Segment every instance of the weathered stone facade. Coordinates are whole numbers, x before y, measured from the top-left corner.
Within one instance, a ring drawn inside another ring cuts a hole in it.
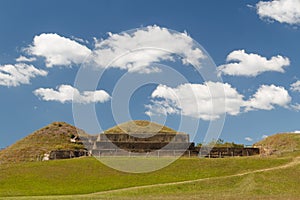
[[[201,147],[198,147],[194,149],[199,153],[200,158],[201,156],[214,158],[223,157],[244,156],[248,156],[259,155],[260,153],[260,149],[258,148],[252,148],[234,147],[215,147],[211,148],[205,147],[199,148]]]
[[[54,150],[49,153],[49,160],[64,159],[74,158],[77,157],[88,156],[89,154],[87,150]]]
[[[91,140],[87,141],[86,139],[84,143],[87,144],[89,150],[91,150],[92,154],[99,155],[97,154],[108,152],[114,152],[117,150],[123,151],[122,150],[129,152],[144,153],[150,152],[158,150],[164,150],[168,151],[172,150],[179,151],[184,151],[192,146],[194,148],[194,144],[189,142],[189,135],[184,133],[177,133],[172,133],[137,133],[127,134],[121,133],[99,134],[96,140],[91,145]]]
[[[171,156],[176,155],[193,156],[208,157],[213,158],[222,157],[241,156],[245,156],[260,155],[260,149],[247,147],[248,148],[238,147],[195,147],[193,142],[189,142],[189,135],[184,133],[159,133],[155,135],[150,133],[148,134],[144,133],[138,134],[123,134],[125,133],[106,134],[102,133],[92,139],[90,138],[85,140],[84,144],[85,144],[92,155],[101,156],[130,156],[128,155],[136,156],[140,155],[159,156]]]
[[[92,136],[87,138],[81,138],[82,142],[92,155],[99,156],[172,156],[192,156],[215,157],[238,156],[250,156],[259,154],[259,148],[251,148],[233,147],[229,148],[223,147],[215,147],[211,148],[207,147],[195,147],[194,143],[190,142],[189,134],[178,132],[167,127],[143,121],[127,122],[120,125],[123,129],[116,127],[112,128],[107,131],[96,136]],[[147,133],[147,126],[151,131],[151,126],[156,128],[159,127],[164,127],[164,131],[154,133],[150,131]],[[142,126],[137,125],[139,124],[143,124]]]

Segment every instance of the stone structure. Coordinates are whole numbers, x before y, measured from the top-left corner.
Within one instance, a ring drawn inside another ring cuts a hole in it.
[[[189,135],[185,133],[179,133],[174,130],[164,126],[154,123],[146,121],[137,120],[121,124],[106,131],[96,136],[91,137],[83,139],[83,142],[87,149],[94,155],[118,155],[130,153],[143,154],[149,154],[158,150],[161,152],[161,155],[173,154],[176,152],[180,152],[184,153],[187,149],[194,148],[194,143],[190,143]]]
[[[87,150],[56,150],[49,152],[49,154],[45,154],[43,160],[48,160],[65,159],[73,158],[77,157],[88,156],[89,154]]]
[[[184,133],[159,133],[155,134],[147,133],[142,133],[126,134],[115,133],[111,134],[100,134],[92,149],[92,154],[96,155],[114,152],[119,150],[120,152],[124,151],[136,153],[148,153],[159,150],[165,152],[171,152],[173,156],[173,151],[183,152],[187,149],[194,146],[194,144],[189,142],[189,135]]]
[[[213,158],[224,157],[243,156],[248,156],[259,155],[260,153],[260,149],[258,148],[252,148],[246,147],[248,148],[238,147],[212,147],[214,148],[205,147],[199,148],[201,147],[195,147],[196,151],[199,152],[199,156],[202,157],[208,157]]]
[[[190,142],[189,134],[179,132],[164,126],[154,123],[146,121],[131,121],[112,128],[96,136],[92,136],[87,138],[81,138],[82,142],[92,155],[99,156],[138,156],[142,155],[157,156],[176,156],[180,155],[189,156],[217,157],[236,156],[250,156],[259,154],[259,148],[223,147],[215,147],[211,148],[205,147],[195,147],[194,143]]]

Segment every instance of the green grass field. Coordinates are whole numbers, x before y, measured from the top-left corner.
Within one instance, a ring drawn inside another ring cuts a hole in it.
[[[289,197],[293,200],[300,196],[300,177],[300,165],[289,168],[234,177],[225,177],[236,174],[283,165],[292,161],[293,157],[300,154],[296,152],[292,157],[291,154],[280,157],[271,157],[267,158],[253,157],[241,157],[217,159],[181,158],[165,168],[155,172],[139,174],[133,174],[116,171],[107,167],[93,157],[67,160],[62,160],[42,162],[32,162],[4,165],[0,165],[0,196],[7,200],[7,197],[17,197],[11,199],[31,199],[36,195],[45,197],[38,197],[35,199],[145,199],[175,199],[209,197],[218,199],[222,197],[229,199],[242,197],[252,199],[255,197],[267,198],[274,199],[271,197]],[[134,189],[126,191],[117,191],[112,193],[96,194],[89,194],[99,192],[124,188],[182,181],[189,180],[202,179],[205,178],[213,178],[205,180],[175,185],[154,187],[141,189]],[[165,159],[163,158],[148,158],[150,163],[152,159]],[[52,196],[50,195],[71,195],[69,196]],[[78,194],[88,194],[86,195],[78,196]]]
[[[93,157],[84,157],[74,159],[38,162],[34,158],[60,145],[69,148],[77,148],[76,144],[70,142],[71,135],[76,135],[76,128],[68,124],[57,122],[49,125],[37,131],[4,150],[0,151],[0,199],[111,199],[167,199],[245,199],[285,199],[300,200],[300,139],[299,134],[278,134],[269,137],[257,144],[273,153],[271,156],[234,157],[213,159],[205,158],[180,158],[167,167],[148,173],[126,173],[111,169]],[[124,169],[139,166],[146,169],[153,164],[168,162],[170,158],[162,157],[141,157],[137,158],[127,157],[120,158],[100,158],[104,161],[113,162],[117,159]],[[28,156],[23,156],[26,151]],[[27,162],[31,160],[37,162]]]
[[[297,200],[300,199],[300,184],[299,179],[300,165],[286,169],[276,170],[268,172],[256,173],[243,176],[208,180],[191,183],[142,189],[138,189],[130,191],[124,191],[101,195],[103,199],[179,199],[253,199],[293,199]],[[96,199],[100,196],[94,195],[89,196],[91,199]]]

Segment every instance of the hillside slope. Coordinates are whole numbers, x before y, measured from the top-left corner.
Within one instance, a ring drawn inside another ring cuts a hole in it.
[[[20,140],[14,144],[1,151],[0,152],[0,163],[12,162],[35,161],[39,159],[46,153],[53,150],[58,150],[62,149],[66,150],[85,149],[81,142],[73,143],[69,140],[77,136],[78,136],[78,130],[73,126],[63,122],[54,122],[38,130],[24,138]],[[80,135],[85,134],[81,129],[80,131]]]
[[[269,154],[278,154],[286,152],[289,152],[300,151],[300,134],[296,133],[280,133],[268,137],[254,144],[256,146],[257,146],[261,147],[262,151],[262,153]]]

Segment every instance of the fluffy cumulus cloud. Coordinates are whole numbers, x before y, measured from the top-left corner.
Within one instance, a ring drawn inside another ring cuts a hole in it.
[[[252,97],[246,102],[245,103],[246,107],[246,111],[255,110],[259,110],[257,109],[264,110],[273,110],[275,105],[280,106],[287,108],[288,107],[290,102],[291,102],[291,98],[287,90],[282,87],[273,85],[262,85]]]
[[[145,113],[150,116],[155,115],[180,114],[204,120],[214,120],[220,118],[222,114],[237,115],[243,112],[247,112],[253,110],[269,110],[274,109],[274,106],[279,106],[288,108],[291,101],[291,98],[286,90],[282,87],[271,85],[262,85],[250,99],[244,101],[244,96],[240,93],[228,83],[212,82],[207,82],[203,84],[184,84],[177,86],[179,87],[172,88],[165,85],[159,85],[152,93],[151,98],[151,103],[145,106],[147,110]]]
[[[62,103],[71,102],[83,104],[94,103],[102,103],[107,101],[110,99],[110,95],[105,91],[103,90],[89,91],[85,91],[81,93],[75,88],[69,85],[62,85],[58,86],[56,90],[55,90],[51,88],[42,88],[36,89],[33,93],[37,96],[46,101],[57,101]]]
[[[273,0],[271,1],[262,1],[258,2],[256,6],[258,15],[262,18],[270,19],[271,20],[275,20],[281,23],[296,24],[300,24],[300,0]]]
[[[223,114],[227,113],[231,115],[236,115],[240,113],[240,109],[243,103],[243,95],[239,94],[230,84],[217,82],[207,82],[203,84],[191,84],[189,83],[180,85],[176,88],[172,88],[164,85],[159,85],[153,92],[151,97],[153,98],[152,103],[146,106],[147,110],[146,114],[150,115],[159,114],[180,114],[193,117],[198,118],[205,120],[213,120],[219,118]]]
[[[65,37],[59,35],[54,33],[44,33],[34,37],[33,43],[26,49],[27,53],[32,56],[37,56],[44,57],[46,62],[46,67],[51,67],[57,65],[64,66],[68,66],[72,64],[80,64],[93,52],[89,48],[75,41]]]
[[[18,86],[22,84],[29,84],[31,79],[37,76],[46,76],[47,72],[43,70],[35,68],[33,65],[29,65],[24,63],[18,63],[13,65],[11,64],[4,65],[0,66],[0,85],[5,86],[9,86],[7,87],[14,86],[12,87]]]
[[[184,65],[193,65],[199,67],[201,66],[201,59],[207,58],[202,51],[188,34],[169,31],[168,29],[157,26],[149,26],[142,29],[138,29],[134,31],[115,34],[109,33],[108,39],[95,39],[95,48],[92,50],[84,45],[85,41],[74,37],[67,38],[54,33],[45,33],[35,36],[31,45],[24,50],[29,56],[44,57],[47,67],[60,66],[68,66],[74,64],[80,64],[85,61],[90,62],[96,67],[101,68],[113,67],[126,70],[130,72],[148,73],[161,71],[156,67],[151,66],[152,63],[163,61],[175,61],[175,59],[180,59]],[[30,58],[22,56],[17,59],[28,62]]]
[[[151,63],[162,61],[174,61],[175,55],[181,58],[182,63],[186,65],[191,64],[200,67],[201,65],[201,59],[205,58],[205,56],[201,50],[197,48],[192,38],[185,33],[172,32],[165,28],[162,28],[158,26],[148,26],[146,28],[124,33],[116,34],[109,33],[109,37],[104,40],[96,40],[94,55],[94,60],[100,68],[104,68],[109,66],[127,70],[130,72],[137,72],[146,73],[158,70],[155,68],[151,68]]]
[[[32,62],[36,60],[36,58],[34,57],[28,57],[30,58],[20,55],[22,56],[20,56],[15,60],[18,62]]]
[[[299,80],[297,81],[292,84],[291,85],[290,90],[293,91],[300,92],[300,81]]]
[[[231,63],[222,65],[218,67],[219,74],[225,74],[235,76],[256,76],[261,73],[269,71],[284,72],[284,67],[289,66],[290,64],[290,60],[286,57],[279,55],[271,57],[268,61],[268,59],[257,54],[250,53],[250,54],[246,53],[245,50],[238,50],[231,52],[227,57],[226,61]]]

